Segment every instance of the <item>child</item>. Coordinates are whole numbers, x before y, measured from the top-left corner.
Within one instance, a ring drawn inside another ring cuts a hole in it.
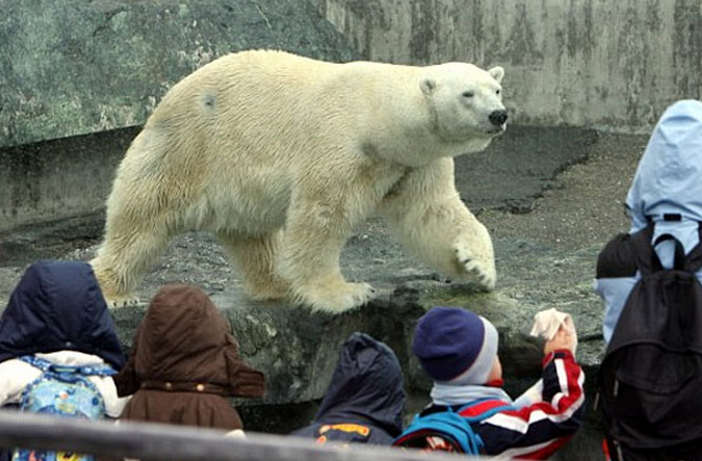
[[[605,439],[603,446],[608,460],[700,460],[702,451],[699,390],[702,383],[702,357],[699,325],[702,321],[702,242],[702,101],[682,99],[666,109],[653,131],[635,174],[625,202],[631,222],[630,230],[611,239],[598,256],[595,289],[604,301],[603,335],[607,348],[598,372],[598,392]]]
[[[386,345],[365,334],[356,332],[348,338],[342,348],[336,368],[322,402],[312,424],[296,431],[292,435],[315,438],[319,444],[329,441],[348,443],[353,442],[385,445],[390,445],[395,437],[400,435],[405,404],[405,394],[403,389],[401,368],[393,351]]]
[[[230,326],[207,295],[199,288],[181,284],[171,284],[160,289],[153,299],[136,334],[133,350],[126,367],[116,378],[119,395],[134,395],[122,414],[121,420],[129,420],[216,428],[231,431],[241,431],[243,425],[238,413],[226,398],[230,396],[261,397],[264,393],[264,374],[248,367],[239,357],[237,342],[230,333]]]
[[[694,100],[682,100],[672,105],[665,111],[654,130],[637,169],[625,203],[626,209],[631,219],[630,233],[618,236],[609,242],[598,257],[595,290],[602,298],[605,304],[603,331],[605,342],[609,343],[628,296],[639,278],[636,262],[623,242],[632,234],[644,230],[650,223],[655,224],[651,242],[655,244],[655,251],[663,267],[672,268],[675,245],[672,240],[658,241],[663,234],[670,234],[680,242],[686,255],[700,242],[699,226],[702,220],[702,102]],[[702,269],[696,275],[702,283]]]
[[[121,369],[125,360],[112,320],[91,267],[88,263],[65,261],[40,261],[29,267],[14,290],[0,321],[0,406],[15,405],[22,411],[49,413],[91,418],[119,416],[127,400],[119,398],[111,375]],[[57,453],[28,450],[15,450],[14,459],[24,460],[30,458],[40,461],[57,459]],[[90,459],[78,454],[77,458]]]
[[[435,381],[431,392],[432,402],[420,415],[426,415],[442,412],[454,412],[461,416],[473,420],[465,431],[474,433],[479,437],[482,454],[531,459],[546,459],[567,442],[580,426],[584,400],[583,386],[584,374],[571,353],[575,343],[574,329],[562,327],[553,339],[546,343],[544,350],[541,399],[518,407],[502,389],[502,370],[498,355],[498,333],[488,320],[468,310],[448,307],[433,307],[421,318],[416,328],[412,349],[424,369]],[[456,451],[456,448],[440,437],[427,436],[420,440],[410,440],[404,435],[396,440],[395,445],[412,446],[429,450]]]

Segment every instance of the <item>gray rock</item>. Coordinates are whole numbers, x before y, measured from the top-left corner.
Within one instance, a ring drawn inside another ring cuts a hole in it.
[[[506,390],[516,397],[540,377],[543,341],[529,336],[534,314],[540,310],[555,307],[573,314],[577,325],[580,340],[578,356],[588,378],[588,399],[592,402],[592,386],[602,350],[600,308],[590,291],[590,281],[573,282],[584,277],[575,274],[590,274],[598,248],[592,248],[572,253],[543,246],[531,241],[496,240],[496,245],[501,277],[499,289],[492,293],[483,293],[470,283],[452,283],[401,255],[399,247],[390,245],[388,260],[403,260],[413,268],[410,275],[398,274],[394,269],[367,267],[357,273],[381,289],[378,297],[362,308],[338,315],[311,313],[305,308],[282,304],[265,304],[248,302],[236,288],[227,290],[210,289],[214,301],[228,318],[240,343],[242,356],[267,374],[266,396],[261,400],[235,400],[249,429],[286,433],[309,422],[331,378],[342,342],[354,331],[363,331],[386,343],[394,350],[403,366],[405,388],[409,398],[407,418],[427,404],[431,381],[410,351],[416,321],[433,305],[467,307],[487,317],[494,323],[500,334],[500,356],[505,374]],[[597,436],[595,415],[589,413],[584,428],[557,459],[568,459],[569,454],[578,453],[578,459],[596,459]],[[114,314],[121,335],[128,348],[145,307],[115,309]],[[373,250],[379,241],[357,238],[346,248],[345,257],[355,269],[362,266],[356,258]],[[175,243],[199,254],[198,247],[212,244],[205,235],[193,235],[187,243]],[[387,238],[385,231],[376,227],[374,236],[379,240]],[[555,299],[573,300],[565,306]]]
[[[201,0],[194,2],[163,0],[140,2],[124,0],[37,0],[29,2],[0,0],[0,107],[0,147],[8,146],[141,125],[167,90],[175,83],[195,69],[224,54],[250,48],[277,48],[332,61],[346,61],[357,57],[344,38],[305,0]]]

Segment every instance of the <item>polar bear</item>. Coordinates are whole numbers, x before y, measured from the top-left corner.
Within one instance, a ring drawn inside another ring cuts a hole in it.
[[[487,71],[468,63],[455,62],[423,67],[370,62],[329,63],[274,50],[251,50],[223,56],[192,73],[170,89],[130,146],[118,169],[107,204],[105,235],[92,264],[108,304],[115,306],[133,303],[132,291],[175,235],[190,230],[211,230],[217,235],[243,279],[246,295],[256,300],[285,298],[321,311],[340,312],[366,303],[375,292],[369,284],[346,282],[339,267],[340,251],[355,225],[378,210],[402,242],[433,268],[455,278],[476,280],[488,290],[494,288],[496,276],[491,235],[462,202],[454,184],[454,156],[483,149],[506,128],[507,113],[501,99],[502,67],[494,67]]]

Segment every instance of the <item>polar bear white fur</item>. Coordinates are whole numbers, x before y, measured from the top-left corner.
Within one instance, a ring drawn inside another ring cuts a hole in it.
[[[92,264],[107,301],[113,306],[131,303],[133,289],[175,235],[190,230],[211,230],[218,236],[244,280],[246,294],[255,300],[287,297],[318,310],[341,311],[364,304],[374,291],[367,283],[347,283],[339,268],[340,252],[353,227],[375,211],[380,211],[405,245],[437,270],[460,279],[473,279],[492,290],[496,279],[492,242],[486,229],[465,206],[455,188],[453,156],[484,149],[494,137],[504,131],[507,114],[501,100],[502,67],[486,71],[465,62],[421,67],[368,62],[328,63],[278,51],[254,50],[227,55],[212,62],[183,79],[168,92],[131,145],[119,167],[107,205],[105,237]]]

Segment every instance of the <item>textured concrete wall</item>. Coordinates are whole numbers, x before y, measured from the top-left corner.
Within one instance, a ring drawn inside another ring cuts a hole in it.
[[[518,123],[548,125],[565,124],[635,132],[647,131],[670,102],[682,98],[699,98],[702,81],[702,3],[695,0],[339,0],[312,0],[329,20],[350,39],[367,59],[399,63],[428,64],[451,60],[465,60],[482,66],[501,65],[506,68],[505,87],[506,100]]]
[[[117,130],[0,149],[0,244],[3,240],[2,232],[18,225],[56,220],[67,217],[98,212],[103,209],[106,198],[111,188],[115,168],[121,160],[130,142],[138,132],[138,127]]]
[[[120,0],[34,0],[30,1],[0,0],[0,148],[65,137],[141,125],[168,88],[195,69],[226,53],[252,48],[278,48],[329,60],[350,60],[356,55],[341,36],[307,0],[197,0],[158,0],[142,1]]]

